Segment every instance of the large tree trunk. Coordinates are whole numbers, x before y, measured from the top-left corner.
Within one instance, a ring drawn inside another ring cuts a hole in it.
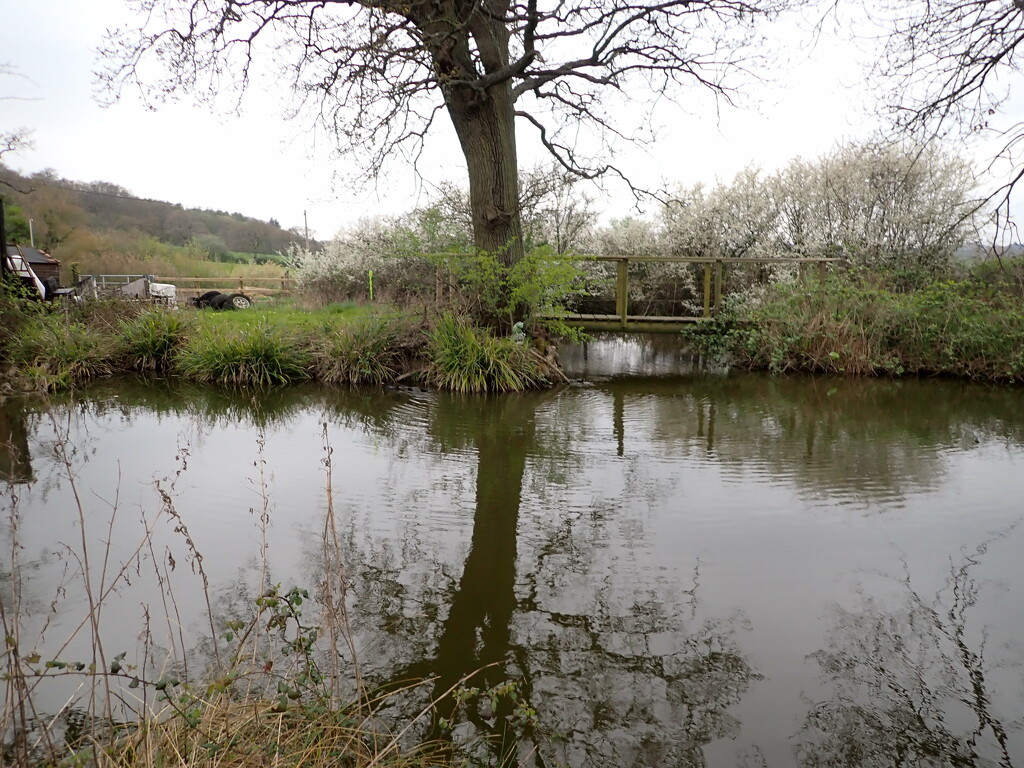
[[[504,22],[510,0],[472,0],[475,9],[469,14],[465,37],[444,36],[434,53],[435,65],[440,73],[451,72],[466,79],[444,88],[446,106],[460,141],[467,164],[474,239],[477,248],[495,256],[508,267],[523,258],[523,248],[519,204],[514,102],[510,77],[498,75],[509,65],[509,31]],[[474,42],[483,74],[482,79],[469,52]],[[500,77],[488,85],[487,77]]]
[[[524,255],[519,199],[514,102],[509,64],[509,32],[504,22],[510,0],[464,0],[452,15],[465,19],[465,26],[454,31],[449,19],[436,16],[436,7],[426,21],[414,19],[428,39],[447,109],[460,142],[468,171],[474,244],[478,251],[494,257],[507,273]],[[501,289],[507,295],[489,296],[480,319],[505,331],[524,314],[525,307],[513,306],[507,284]]]
[[[507,266],[516,263],[523,255],[522,233],[519,206],[518,174],[513,102],[509,82],[503,82],[489,88],[482,93],[465,87],[453,89],[447,100],[447,107],[461,144],[468,170],[474,242],[478,249],[494,255]]]

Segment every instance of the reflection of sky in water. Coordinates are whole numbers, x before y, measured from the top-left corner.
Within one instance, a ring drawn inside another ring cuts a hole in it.
[[[734,765],[736,750],[756,745],[772,764],[786,764],[807,706],[800,695],[823,696],[808,655],[823,647],[835,627],[835,605],[857,609],[860,589],[882,610],[899,610],[905,599],[904,566],[919,594],[932,597],[942,588],[952,563],[1024,517],[1024,394],[935,383],[783,381],[747,378],[612,382],[498,402],[395,393],[366,404],[312,395],[266,426],[261,454],[258,429],[242,416],[191,415],[186,403],[159,411],[141,404],[114,409],[54,410],[73,438],[78,492],[89,513],[90,537],[107,539],[106,521],[116,500],[118,519],[109,534],[120,559],[128,557],[139,537],[141,515],[152,522],[160,506],[153,482],[174,483],[174,505],[198,546],[215,591],[245,572],[251,584],[260,546],[261,466],[270,506],[270,581],[309,585],[325,505],[322,422],[329,424],[335,506],[352,536],[353,556],[392,558],[410,599],[404,610],[415,614],[418,590],[431,581],[457,587],[474,533],[477,471],[503,472],[505,459],[478,468],[477,444],[526,452],[518,520],[513,641],[524,647],[518,663],[537,664],[537,697],[559,695],[548,644],[571,642],[566,622],[590,614],[610,647],[631,648],[639,641],[619,625],[647,599],[667,613],[642,640],[657,655],[681,640],[672,623],[695,604],[695,622],[723,622],[764,681],[754,681],[731,710],[741,730],[704,748],[710,764]],[[25,560],[40,564],[29,576],[37,606],[46,606],[60,581],[61,542],[74,546],[78,535],[75,510],[51,449],[53,426],[47,416],[32,416],[29,440],[36,485],[19,488]],[[1024,587],[1019,557],[1022,527],[992,541],[972,573],[984,587],[971,632],[988,627],[991,665],[1012,654],[1006,643],[1024,634],[1024,615],[1013,595]],[[139,557],[176,560],[173,580],[187,633],[201,633],[197,588],[181,538],[166,520],[157,525],[156,545]],[[107,648],[132,648],[144,600],[163,613],[144,579],[135,578],[103,615],[113,623]],[[67,609],[46,642],[76,622]],[[1024,757],[1019,734],[1012,734],[1016,759]],[[186,470],[174,481],[175,472],[187,447]],[[428,653],[437,639],[421,638]]]

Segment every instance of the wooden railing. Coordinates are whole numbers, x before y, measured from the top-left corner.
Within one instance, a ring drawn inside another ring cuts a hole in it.
[[[177,286],[180,292],[200,294],[210,290],[244,293],[248,295],[278,295],[294,292],[297,279],[289,277],[179,277],[162,276],[154,278],[155,282],[167,283]]]
[[[731,267],[748,266],[797,265],[802,274],[814,267],[819,280],[825,277],[830,264],[845,263],[845,259],[833,258],[780,257],[776,258],[744,258],[598,256],[594,257],[580,257],[579,261],[616,262],[615,297],[615,314],[576,313],[561,318],[569,325],[593,331],[646,332],[674,332],[684,325],[702,321],[714,316],[721,306],[727,270]],[[703,265],[703,274],[701,300],[702,314],[697,316],[629,314],[629,267],[631,263],[663,263]]]

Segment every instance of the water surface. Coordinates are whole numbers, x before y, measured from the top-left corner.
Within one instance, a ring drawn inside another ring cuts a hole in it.
[[[56,599],[41,647],[59,645],[81,620],[82,591],[73,578],[81,532],[75,492],[82,503],[90,547],[111,540],[109,564],[133,562],[137,572],[104,609],[104,651],[135,650],[144,625],[163,647],[201,645],[209,635],[197,573],[200,563],[211,585],[215,613],[230,615],[265,583],[315,587],[324,577],[320,544],[327,504],[328,466],[352,593],[352,614],[363,670],[375,683],[430,676],[435,694],[486,664],[478,685],[517,680],[520,694],[540,714],[532,761],[546,765],[1007,765],[1024,763],[1022,676],[1024,500],[1024,396],[1018,390],[940,381],[877,381],[698,374],[639,343],[606,349],[568,350],[562,357],[585,380],[560,391],[498,398],[468,398],[418,391],[354,393],[298,389],[247,399],[204,389],[107,382],[63,401],[2,406],[0,473],[7,476],[3,535],[13,537],[9,509],[17,507],[24,600],[39,629]],[[649,353],[659,377],[612,377]],[[487,729],[507,713],[473,711],[463,729]],[[175,587],[172,606],[151,583],[154,562]],[[145,526],[155,529],[152,546],[134,550]],[[90,654],[72,641],[63,657]]]

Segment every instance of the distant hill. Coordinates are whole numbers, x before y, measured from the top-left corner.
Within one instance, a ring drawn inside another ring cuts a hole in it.
[[[49,251],[60,248],[76,230],[88,229],[98,232],[117,232],[148,236],[168,245],[182,246],[192,242],[198,244],[215,259],[231,252],[268,255],[286,250],[290,243],[303,241],[303,233],[297,230],[285,230],[276,220],[264,221],[238,213],[222,211],[184,208],[179,204],[135,197],[129,190],[108,182],[82,182],[64,179],[49,171],[24,176],[0,164],[0,185],[9,203],[20,208],[23,220],[33,219],[33,232],[37,245]]]
[[[976,244],[963,245],[953,253],[956,261],[964,263],[970,263],[988,260],[996,256],[1015,259],[1024,256],[1024,245],[1015,243],[995,249],[990,245]]]

